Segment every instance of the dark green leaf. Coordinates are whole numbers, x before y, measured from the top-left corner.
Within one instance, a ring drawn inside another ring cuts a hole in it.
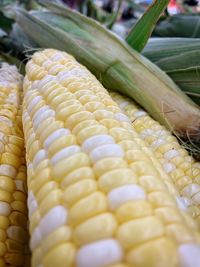
[[[113,12],[108,18],[105,24],[109,29],[112,29],[113,26],[117,20],[119,16],[122,3],[123,0],[118,0],[118,4],[117,9],[118,10],[114,11]]]
[[[15,21],[11,19],[6,17],[2,11],[0,11],[0,26],[4,31],[9,32],[11,30],[12,26],[12,25],[14,22]]]

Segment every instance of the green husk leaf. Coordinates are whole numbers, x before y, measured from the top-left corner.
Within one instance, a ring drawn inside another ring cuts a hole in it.
[[[156,27],[154,31],[154,35],[156,36],[163,37],[175,37],[200,38],[200,16],[197,14],[179,14],[167,18],[167,19],[160,22]]]
[[[185,138],[189,133],[191,138],[199,139],[199,132],[200,110],[189,98],[184,95],[168,76],[152,63],[131,48],[123,41],[100,25],[99,23],[76,12],[58,5],[52,3],[48,1],[41,2],[49,7],[53,12],[41,12],[30,13],[16,8],[16,19],[23,31],[39,46],[45,48],[50,47],[65,51],[71,54],[81,63],[90,69],[103,84],[106,88],[119,91],[133,98],[145,108],[156,119]],[[46,18],[51,16],[51,22]],[[63,21],[61,24],[61,17]]]
[[[144,53],[148,58],[154,62],[171,77],[176,84],[189,96],[191,97],[193,101],[199,104],[200,90],[200,51],[199,53],[200,45],[200,39],[180,38],[157,38],[150,41],[145,50]]]
[[[185,52],[178,55],[176,55],[162,59],[156,61],[156,64],[161,68],[168,72],[172,72],[178,70],[182,70],[194,68],[195,69],[200,67],[200,51],[198,50],[190,51],[189,49],[189,52]]]
[[[166,57],[179,55],[179,54],[190,51],[199,50],[200,50],[200,39],[196,38],[150,38],[146,46],[142,52],[142,54],[152,61],[155,62]]]
[[[169,0],[155,0],[143,15],[133,27],[126,38],[127,43],[133,48],[138,51],[141,52],[145,46],[148,40],[151,35],[154,28],[161,14],[163,13],[167,6],[169,2]]]
[[[34,46],[36,46],[36,44],[29,38],[28,37],[23,31],[17,23],[14,23],[11,31],[9,35],[10,40],[15,44],[16,49],[21,53],[25,50],[30,48]]]

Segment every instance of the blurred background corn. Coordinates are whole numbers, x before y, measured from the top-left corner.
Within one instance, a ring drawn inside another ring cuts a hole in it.
[[[129,98],[114,92],[110,92],[111,96],[115,100],[130,119],[132,121],[132,125],[134,129],[145,142],[146,144],[152,151],[155,156],[161,163],[165,172],[168,173],[181,196],[186,197],[184,200],[188,199],[186,203],[188,210],[197,221],[200,226],[200,163],[195,161],[173,135],[163,126],[153,119],[133,101]]]
[[[3,63],[0,69],[0,266],[29,266],[29,260],[27,219],[27,207],[26,203],[27,199],[26,180],[26,170],[25,159],[24,142],[22,130],[22,114],[21,105],[22,83],[22,77],[17,71],[16,67]]]
[[[200,239],[196,224],[185,210],[186,206],[180,207],[175,198],[177,194],[175,189],[172,196],[162,178],[162,169],[159,162],[155,159],[134,130],[129,119],[112,99],[108,93],[90,72],[84,67],[77,63],[73,57],[63,52],[51,49],[47,49],[43,51],[35,53],[26,66],[26,76],[24,80],[23,124],[25,136],[26,154],[28,169],[28,201],[30,225],[32,260],[32,267],[105,267],[147,267],[191,267],[198,266],[200,259]]]

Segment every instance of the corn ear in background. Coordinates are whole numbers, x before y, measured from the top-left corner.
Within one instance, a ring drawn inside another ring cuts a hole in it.
[[[29,266],[28,232],[27,228],[28,224],[26,199],[27,195],[26,182],[26,166],[25,159],[24,142],[22,128],[22,114],[21,105],[22,83],[22,77],[17,71],[16,67],[3,63],[0,69],[0,266],[4,267],[5,266]]]
[[[131,100],[131,99],[117,93],[111,92],[110,94],[112,98],[116,101],[132,122],[132,125],[134,129],[145,142],[146,144],[152,151],[154,156],[159,160],[162,165],[164,170],[170,177],[175,186],[186,205],[189,212],[194,217],[200,227],[200,163],[195,161],[188,153],[179,143],[177,139],[173,135],[157,122],[152,119],[149,115]]]

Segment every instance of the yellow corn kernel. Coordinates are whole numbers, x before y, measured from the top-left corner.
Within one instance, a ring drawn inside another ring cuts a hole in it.
[[[61,202],[62,194],[61,190],[57,189],[53,190],[41,201],[41,202],[39,206],[39,211],[41,215],[42,216],[43,216],[52,208],[60,204]]]
[[[178,266],[178,259],[176,251],[176,247],[174,243],[170,240],[166,238],[158,238],[160,239],[153,240],[143,244],[133,249],[128,253],[127,258],[128,263],[132,266],[143,267],[157,267],[161,266],[163,267],[167,267],[169,266],[174,267]],[[158,260],[159,257],[159,262]]]
[[[48,150],[49,155],[52,156],[56,153],[63,148],[71,145],[75,145],[77,144],[76,137],[73,135],[69,135],[67,136],[63,136],[54,141],[49,147]]]
[[[149,200],[154,207],[160,207],[165,206],[170,207],[174,207],[174,199],[163,191],[159,192],[158,190],[157,192],[153,192],[149,194],[148,195]]]
[[[36,197],[38,201],[38,203],[41,203],[44,198],[45,198],[47,194],[51,192],[53,190],[58,188],[58,183],[57,183],[54,181],[50,181],[48,182],[41,186],[41,187],[36,195]]]
[[[147,175],[149,176],[141,176],[139,180],[140,185],[146,189],[148,191],[146,192],[161,191],[165,191],[166,189],[166,188],[165,184],[162,183],[158,177],[154,176],[153,176]]]
[[[82,130],[91,126],[98,125],[97,121],[95,120],[85,120],[79,123],[73,128],[72,132],[75,136],[76,135],[82,131]]]
[[[10,203],[12,202],[13,198],[11,194],[11,193],[1,190],[0,191],[0,201],[2,201]]]
[[[101,125],[93,125],[95,126],[91,126],[82,130],[78,133],[77,138],[78,142],[81,144],[88,138],[96,135],[107,134],[108,132],[107,128]]]
[[[157,237],[162,237],[164,234],[164,229],[160,220],[152,216],[141,218],[131,221],[132,222],[127,222],[122,224],[117,231],[117,236],[119,239],[124,248],[127,249],[140,244],[141,243],[151,239],[155,239]]]
[[[71,156],[57,163],[53,166],[53,171],[55,178],[57,181],[60,180],[68,174],[74,170],[75,170],[78,168],[83,167],[90,166],[90,161],[88,156],[83,153],[78,153],[76,154]]]
[[[2,216],[0,216],[0,229],[6,230],[8,227],[10,223],[8,217]]]
[[[7,251],[7,249],[6,245],[2,242],[0,242],[0,257],[3,257]]]
[[[145,200],[136,200],[138,201],[130,202],[126,203],[117,209],[116,214],[117,220],[121,223],[125,222],[130,220],[148,216],[153,215],[153,209],[151,205]]]
[[[11,165],[16,168],[18,168],[19,167],[21,163],[20,158],[12,153],[6,152],[5,154],[4,152],[1,158],[1,164],[6,164]]]
[[[26,215],[23,214],[23,213],[16,211],[12,211],[9,217],[9,218],[11,225],[19,225],[23,227],[25,230],[27,226],[27,219]]]
[[[15,181],[11,180],[13,179],[7,176],[0,176],[0,187],[1,191],[3,190],[7,191],[11,193],[14,192],[15,187],[14,182]]]
[[[22,255],[20,254],[22,253],[7,253],[4,255],[5,261],[8,265],[9,263],[8,267],[10,265],[19,266],[23,266],[24,261],[24,257],[26,256]]]
[[[115,169],[105,173],[104,175],[100,176],[99,181],[99,187],[102,191],[107,192],[108,192],[116,187],[129,184],[135,184],[137,181],[137,179],[134,174],[130,169],[126,168],[122,169]]]
[[[180,244],[185,243],[190,243],[194,242],[194,239],[191,237],[190,232],[185,226],[179,223],[173,224],[168,225],[166,230],[170,237],[176,242]]]
[[[15,193],[13,195],[14,200],[24,202],[26,202],[26,196],[23,192],[17,191],[15,191]]]
[[[26,203],[19,201],[13,201],[11,204],[12,209],[16,211],[18,211],[24,214],[27,214],[27,208]]]
[[[77,169],[71,172],[66,176],[63,179],[61,184],[64,188],[70,185],[79,181],[79,180],[88,179],[95,179],[95,176],[93,172],[91,167],[80,167],[82,168],[77,168]]]
[[[0,240],[1,242],[5,242],[5,241],[7,237],[6,231],[2,229],[0,229]]]
[[[51,177],[51,173],[49,168],[45,168],[41,170],[35,177],[31,186],[30,186],[32,190],[36,193],[42,186],[45,183],[50,181]]]
[[[178,210],[175,209],[170,207],[162,207],[157,209],[156,209],[155,213],[164,223],[169,224],[179,222],[181,223],[182,219],[182,217],[179,213]]]
[[[97,189],[97,185],[95,181],[90,179],[87,179],[83,180],[73,184],[65,189],[63,192],[63,201],[69,206],[73,205],[74,203],[78,201],[82,198],[96,191]]]
[[[80,111],[82,112],[78,112],[72,115],[66,120],[65,125],[68,128],[73,129],[76,125],[77,124],[82,121],[86,120],[90,120],[94,119],[94,117],[91,112],[85,111]]]
[[[75,228],[73,237],[77,245],[81,245],[96,241],[96,240],[109,238],[113,236],[114,235],[117,228],[117,224],[116,220],[114,216],[108,213],[104,213],[104,214],[97,215],[87,220],[80,224]]]
[[[23,249],[23,245],[16,241],[11,239],[7,239],[6,242],[7,250],[11,252],[12,253],[21,253],[19,252],[23,251],[24,247]]]
[[[120,158],[108,157],[110,158],[105,158],[100,160],[95,163],[93,167],[96,174],[96,175],[100,176],[107,172],[117,168],[124,168],[128,167],[128,166],[125,160],[121,158]]]
[[[28,240],[28,234],[22,227],[18,226],[9,226],[7,230],[7,234],[9,238],[17,241],[21,243],[26,243]]]
[[[75,253],[75,249],[73,245],[69,243],[65,243],[61,244],[58,245],[49,250],[47,254],[45,255],[42,263],[44,267],[53,267],[57,266],[62,267],[70,267],[74,261]]]
[[[41,248],[44,254],[45,253],[49,251],[49,250],[58,245],[60,244],[58,243],[66,243],[70,240],[71,236],[71,231],[69,227],[67,226],[63,226],[55,230],[51,233],[45,238],[44,239],[41,244]]]
[[[82,199],[74,205],[71,209],[69,213],[69,218],[70,222],[74,225],[76,225],[87,219],[100,213],[102,213],[106,211],[107,209],[107,203],[105,195],[100,192],[96,192]]]
[[[151,162],[143,161],[137,161],[135,162],[130,164],[130,166],[134,173],[139,176],[145,175],[158,176],[158,173],[156,169],[154,168],[153,167]]]

